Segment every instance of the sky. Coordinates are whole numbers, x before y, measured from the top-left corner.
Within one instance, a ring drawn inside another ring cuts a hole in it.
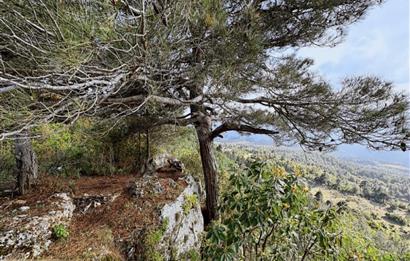
[[[298,51],[298,55],[302,57],[311,57],[315,62],[314,69],[327,80],[337,86],[344,77],[358,75],[371,75],[378,76],[385,80],[392,81],[398,91],[406,92],[410,97],[409,38],[410,40],[409,29],[410,24],[409,19],[409,0],[387,0],[385,3],[370,10],[364,19],[352,25],[348,28],[347,35],[341,44],[332,48],[315,47],[303,48]],[[350,157],[356,157],[368,159],[383,160],[394,163],[400,163],[410,167],[410,152],[382,152],[370,151],[363,147],[358,145],[344,145],[339,148],[338,153],[340,155]]]
[[[324,78],[335,84],[339,83],[344,77],[354,75],[375,75],[395,83],[397,89],[406,91],[410,95],[409,78],[409,0],[388,0],[385,3],[370,10],[364,19],[350,26],[347,31],[347,35],[341,44],[332,48],[320,48],[322,47],[303,48],[298,52],[300,56],[313,58],[315,62],[314,69],[320,72]]]
[[[385,80],[393,82],[397,91],[402,91],[410,95],[409,62],[409,0],[387,0],[385,3],[370,10],[364,19],[348,27],[347,35],[342,43],[333,48],[315,47],[303,48],[297,51],[299,56],[312,58],[315,62],[313,69],[337,88],[342,79],[348,76],[363,75],[377,76]],[[335,153],[339,156],[365,160],[374,160],[401,164],[410,168],[410,152],[394,151],[371,151],[360,145],[341,145]],[[238,134],[231,133],[225,137],[230,140],[240,139],[255,143],[272,144],[270,138],[258,135],[247,136],[240,138]]]

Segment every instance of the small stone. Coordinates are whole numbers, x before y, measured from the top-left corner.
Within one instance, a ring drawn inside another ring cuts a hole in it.
[[[19,211],[24,212],[28,211],[30,208],[29,206],[23,206],[19,208]]]
[[[133,196],[139,198],[146,196],[144,195],[156,194],[160,194],[164,192],[164,190],[159,181],[157,177],[153,176],[145,176],[141,179],[139,179],[134,182],[129,188],[129,193]]]
[[[22,205],[26,204],[27,201],[23,200],[15,200],[13,203],[17,205]]]
[[[114,200],[116,199],[121,195],[118,193],[116,194],[115,194],[111,197],[110,202],[116,201]]]
[[[177,184],[173,179],[169,178],[168,181],[169,186],[174,189],[177,187]]]

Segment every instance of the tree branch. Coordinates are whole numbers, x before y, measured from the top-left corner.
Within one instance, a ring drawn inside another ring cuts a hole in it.
[[[113,76],[112,79],[108,80],[93,79],[91,78],[86,80],[85,82],[73,84],[53,85],[47,84],[43,82],[39,83],[40,82],[34,82],[27,81],[23,78],[24,83],[10,79],[0,77],[0,83],[7,83],[11,85],[4,88],[0,88],[0,94],[5,92],[10,91],[18,87],[31,90],[44,90],[59,91],[76,90],[85,89],[89,87],[93,87],[103,85],[108,86],[112,86],[119,83],[127,75],[120,72],[120,74]]]
[[[196,104],[200,102],[203,98],[202,96],[198,96],[193,99],[189,100],[183,100],[172,98],[164,97],[153,95],[146,96],[144,95],[135,95],[137,96],[133,96],[121,98],[113,98],[106,100],[110,103],[133,103],[140,102],[146,100],[152,100],[159,103],[163,104],[180,106],[183,105],[187,105]]]
[[[224,123],[213,130],[210,137],[212,140],[219,136],[221,134],[228,131],[232,131],[247,132],[255,134],[274,135],[278,134],[280,132],[267,129],[259,128],[254,127],[249,125],[243,124],[230,123],[226,122],[228,123]]]
[[[263,97],[256,97],[258,98],[253,98],[247,99],[241,98],[235,101],[244,104],[259,104],[267,106],[277,105],[284,106],[305,106],[320,105],[333,104],[337,101],[333,99],[332,99],[316,101],[298,101],[292,102],[284,100],[270,99]]]

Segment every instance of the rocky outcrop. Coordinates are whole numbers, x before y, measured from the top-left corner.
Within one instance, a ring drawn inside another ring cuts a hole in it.
[[[40,204],[47,204],[49,211],[40,215],[30,215],[26,212],[30,211],[30,206],[22,206],[14,210],[7,216],[2,218],[2,228],[0,234],[0,260],[20,260],[38,256],[46,250],[51,243],[52,235],[52,228],[56,225],[66,225],[70,220],[73,214],[75,207],[72,199],[65,193],[60,193],[54,195],[45,202]]]
[[[185,256],[193,255],[195,253],[199,253],[201,245],[201,237],[204,230],[204,223],[200,205],[201,191],[200,184],[194,180],[192,176],[187,176],[186,179],[188,185],[182,193],[175,201],[167,204],[161,209],[161,220],[167,224],[163,237],[158,248],[163,254],[166,260],[173,259],[178,260]]]
[[[187,175],[171,164],[171,160],[163,160],[165,167],[158,162],[155,172],[141,177],[116,178],[121,182],[112,187],[98,178],[79,178],[76,189],[72,189],[72,194],[48,192],[48,194],[32,194],[12,200],[3,200],[0,204],[0,260],[23,260],[33,258],[55,259],[59,260],[69,259],[82,260],[86,256],[96,260],[105,256],[113,256],[117,259],[136,260],[194,260],[199,254],[204,224],[200,206],[200,202],[203,196],[200,183],[191,176]],[[59,238],[68,239],[57,245],[52,242]],[[79,191],[82,185],[85,189]],[[77,249],[74,253],[70,249]]]
[[[187,175],[183,179],[187,184],[185,188],[174,200],[159,207],[157,217],[158,221],[158,225],[153,227],[138,229],[133,233],[133,239],[128,250],[128,259],[133,260],[184,260],[192,258],[195,255],[199,255],[202,234],[204,230],[204,222],[200,206],[201,190],[200,183],[191,176]],[[154,181],[158,178],[149,176],[144,180],[154,179],[148,183],[157,184],[161,184]],[[144,193],[162,193],[157,188]],[[172,183],[173,179],[168,179],[171,183]]]
[[[161,154],[153,158],[148,159],[144,164],[140,172],[144,176],[157,175],[160,173],[173,173],[174,175],[178,175],[178,174],[183,172],[184,170],[184,166],[182,162],[169,155],[165,154]]]
[[[140,198],[144,197],[148,195],[160,194],[164,192],[164,190],[157,177],[149,176],[143,176],[142,178],[135,181],[128,189],[129,192],[133,197]]]

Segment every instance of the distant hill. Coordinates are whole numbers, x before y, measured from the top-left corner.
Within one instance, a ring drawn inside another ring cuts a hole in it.
[[[363,146],[359,145],[341,145],[335,152],[330,153],[336,157],[349,160],[363,163],[367,162],[371,165],[371,162],[378,162],[378,164],[383,164],[388,165],[392,164],[396,166],[399,165],[406,168],[409,171],[407,172],[410,176],[410,151],[405,152],[399,151],[374,151],[370,150]],[[218,141],[226,143],[238,143],[247,142],[252,144],[261,145],[273,145],[272,139],[267,136],[263,135],[241,135],[236,132],[230,132],[224,135],[224,139],[219,139]]]
[[[308,173],[303,177],[310,182],[312,186],[320,185],[324,185],[330,189],[336,190],[342,193],[361,196],[379,203],[386,203],[389,199],[393,203],[396,199],[406,205],[410,202],[410,169],[402,165],[388,164],[376,161],[358,160],[347,160],[328,153],[322,153],[317,151],[309,152],[305,152],[298,148],[294,147],[275,147],[267,145],[260,145],[244,141],[238,142],[222,143],[222,149],[236,161],[252,159],[257,159],[264,162],[271,162],[278,166],[282,166],[291,171],[294,164],[298,165]]]

